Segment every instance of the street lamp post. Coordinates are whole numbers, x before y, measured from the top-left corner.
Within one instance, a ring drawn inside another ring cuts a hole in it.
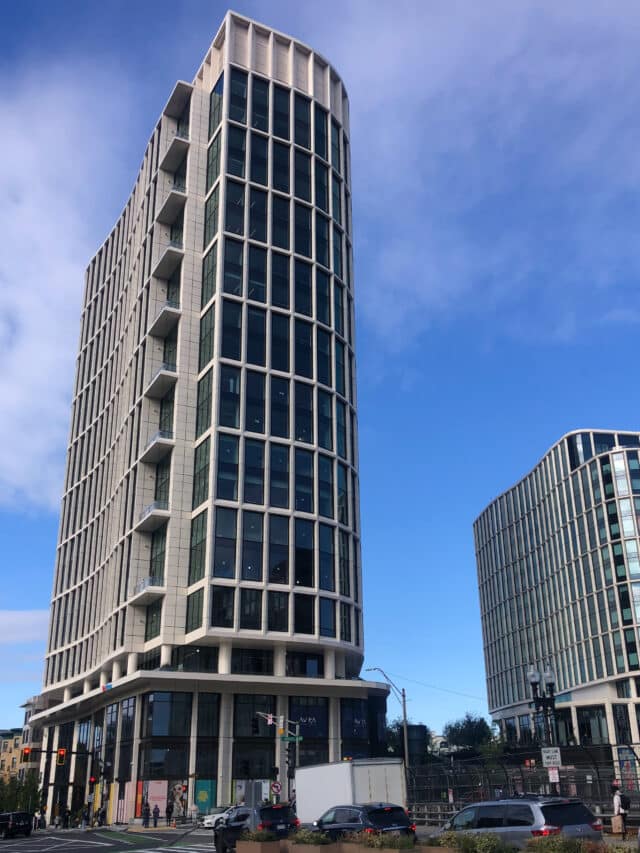
[[[527,676],[531,686],[534,704],[537,714],[542,714],[544,723],[544,738],[547,745],[553,745],[554,739],[555,719],[554,715],[556,702],[555,687],[555,674],[549,665],[541,676],[540,672],[532,665],[529,670]]]
[[[405,769],[408,773],[410,762],[409,758],[408,739],[408,724],[406,708],[406,693],[404,688],[398,688],[395,684],[389,677],[384,670],[378,667],[370,667],[364,671],[377,671],[381,673],[391,688],[393,689],[394,693],[401,703],[402,707],[403,723],[403,737],[404,747]]]

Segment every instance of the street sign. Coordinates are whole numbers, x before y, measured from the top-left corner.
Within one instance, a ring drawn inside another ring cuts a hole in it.
[[[291,736],[285,735],[280,737],[281,741],[289,743],[301,742],[303,741],[303,737],[301,736],[297,737],[295,736]]]
[[[549,747],[541,749],[543,766],[547,768],[554,767],[558,767],[562,766],[560,750],[558,747]]]
[[[272,793],[276,794],[276,795],[281,793],[282,788],[281,783],[277,781],[273,781],[271,784],[271,789]]]
[[[559,768],[554,766],[555,767],[548,767],[548,774],[550,783],[559,783],[560,779],[559,778]]]

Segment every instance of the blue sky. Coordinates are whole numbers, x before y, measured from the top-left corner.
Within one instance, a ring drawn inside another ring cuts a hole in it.
[[[472,529],[473,520],[491,499],[522,476],[565,431],[580,427],[638,429],[637,377],[640,145],[640,8],[633,2],[518,0],[387,2],[255,2],[237,2],[234,8],[312,44],[341,71],[351,98],[365,618],[366,666],[382,666],[407,691],[409,716],[440,731],[444,723],[469,711],[487,713]],[[0,577],[1,727],[21,724],[20,702],[38,691],[53,569],[84,265],[113,225],[133,184],[148,137],[176,79],[191,80],[227,8],[219,2],[41,2],[28,0],[4,9],[0,40],[0,173],[2,250],[0,256]],[[391,698],[390,717],[400,711]]]

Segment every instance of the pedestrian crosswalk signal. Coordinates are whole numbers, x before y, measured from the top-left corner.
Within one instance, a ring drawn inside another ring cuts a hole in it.
[[[58,766],[63,766],[66,762],[66,755],[67,751],[66,748],[59,748],[57,751],[57,757],[56,762]]]

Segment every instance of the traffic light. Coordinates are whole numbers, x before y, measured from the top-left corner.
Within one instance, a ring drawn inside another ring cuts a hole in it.
[[[93,793],[95,784],[96,782],[96,777],[92,775],[89,778],[89,793]]]
[[[295,763],[296,747],[295,743],[291,742],[287,744],[287,778],[292,779],[295,777]]]
[[[24,763],[28,763],[31,759],[31,753],[32,751],[30,747],[25,747],[22,749],[22,753],[21,762]]]
[[[64,766],[66,762],[66,755],[67,751],[66,748],[58,748],[57,751],[57,755],[56,762],[57,766]]]
[[[251,724],[251,729],[252,735],[259,735],[260,731],[259,723],[258,718],[254,716],[252,719]]]

